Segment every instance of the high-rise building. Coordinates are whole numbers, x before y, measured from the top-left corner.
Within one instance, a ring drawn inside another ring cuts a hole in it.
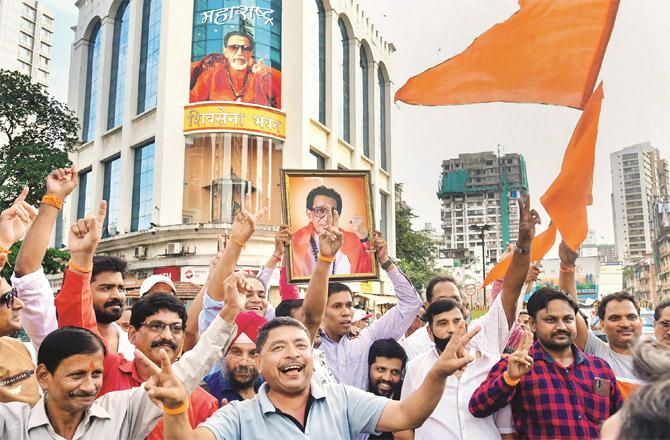
[[[51,68],[51,57],[53,41],[54,23],[54,15],[50,10],[37,0],[0,0],[0,68],[8,70],[16,70],[33,78],[36,83],[47,85]]]
[[[390,60],[395,47],[381,35],[357,1],[229,0],[206,1],[184,0],[100,0],[75,3],[79,9],[72,53],[68,102],[80,118],[83,143],[74,155],[80,171],[80,185],[73,197],[68,221],[91,211],[102,198],[109,202],[100,251],[128,259],[131,278],[141,279],[153,273],[166,273],[176,281],[204,281],[209,259],[217,252],[217,235],[227,231],[237,210],[246,200],[254,210],[266,205],[270,210],[240,259],[240,266],[256,269],[272,255],[274,230],[282,223],[280,169],[370,170],[376,227],[386,235],[390,250],[395,248],[393,165],[391,158],[391,127]]]
[[[627,147],[610,155],[611,161],[612,183],[613,192],[611,196],[615,231],[615,241],[618,258],[626,263],[631,263],[652,253],[655,239],[655,231],[653,219],[653,213],[654,205],[663,197],[667,197],[668,191],[667,163],[661,159],[658,149],[652,147],[649,141]]]
[[[516,198],[528,192],[528,186],[525,162],[523,155],[512,153],[501,155],[489,151],[479,153],[461,154],[455,159],[444,160],[437,194],[442,203],[441,212],[442,227],[444,235],[444,246],[449,249],[445,257],[463,260],[481,259],[481,239],[476,227],[489,227],[485,232],[486,254],[484,258],[487,265],[498,261],[504,250],[506,244],[515,241],[518,231],[518,211]]]

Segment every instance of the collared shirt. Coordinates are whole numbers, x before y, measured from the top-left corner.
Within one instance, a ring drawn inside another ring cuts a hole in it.
[[[252,399],[232,402],[222,408],[200,426],[209,429],[218,440],[245,439],[287,439],[304,438],[345,440],[354,439],[362,432],[374,433],[385,406],[390,400],[352,387],[340,384],[321,385],[313,380],[309,391],[313,400],[306,415],[304,426],[300,427],[293,418],[283,413],[273,405],[267,395],[268,383],[262,385],[257,396]]]
[[[566,368],[551,358],[538,340],[531,348],[530,353],[534,360],[532,368],[520,381],[516,386],[509,386],[502,376],[507,369],[508,359],[503,359],[496,364],[485,381],[474,393],[469,404],[470,412],[477,417],[486,417],[511,402],[514,421],[521,438],[598,438],[601,423],[616,412],[621,406],[622,400],[614,373],[604,360],[585,354],[573,344],[574,363]]]
[[[127,333],[115,322],[109,324],[113,330],[114,330],[118,337],[118,343],[117,352],[123,355],[124,358],[130,361],[134,360],[134,355],[135,347],[129,340]]]
[[[338,382],[356,387],[367,391],[369,378],[368,356],[369,348],[376,340],[389,338],[400,339],[417,315],[422,305],[419,295],[403,273],[397,268],[388,272],[398,298],[398,303],[368,327],[362,330],[357,338],[351,339],[346,335],[337,342],[322,333],[322,343],[319,349],[324,352],[327,363]]]
[[[205,376],[203,380],[204,384],[202,386],[212,395],[218,400],[220,406],[223,398],[228,402],[243,400],[245,400],[224,376],[223,369]],[[259,378],[254,385],[255,392],[258,392],[261,382]]]
[[[411,335],[400,342],[403,347],[404,348],[409,360],[411,360],[420,355],[428,351],[434,347],[434,343],[428,334],[428,326],[427,324],[418,329]]]
[[[499,294],[494,301],[487,313],[471,323],[470,328],[480,326],[481,330],[472,340],[469,346],[470,355],[475,359],[464,370],[460,378],[453,375],[447,378],[445,389],[437,407],[421,427],[415,429],[415,439],[433,439],[437,440],[456,439],[491,439],[500,438],[500,434],[515,432],[510,406],[506,406],[485,418],[478,419],[469,413],[468,404],[473,393],[485,380],[490,370],[499,360],[510,332],[506,315]],[[414,358],[408,363],[401,394],[403,400],[418,389],[439,357],[437,349],[433,347],[424,353]]]
[[[58,327],[54,302],[54,293],[47,278],[46,277],[41,267],[36,271],[18,278],[14,273],[11,277],[12,286],[16,289],[19,297],[25,305],[21,312],[21,323],[27,335],[30,338],[36,353],[44,338]]]
[[[633,367],[633,355],[623,355],[616,352],[605,342],[598,338],[592,331],[588,331],[588,334],[584,352],[591,355],[598,357],[606,361],[615,373],[618,379],[636,379]]]
[[[85,413],[74,434],[73,440],[111,440],[144,439],[148,434],[162,415],[162,410],[152,403],[143,387],[110,393],[97,399]],[[28,404],[15,402],[0,405],[0,437],[4,440],[64,440],[61,436],[56,434],[46,414],[45,401],[43,396],[32,409]]]

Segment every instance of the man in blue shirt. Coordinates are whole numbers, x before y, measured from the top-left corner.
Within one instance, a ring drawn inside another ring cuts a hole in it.
[[[255,365],[256,349],[256,339],[259,331],[266,321],[254,312],[241,312],[235,320],[238,327],[236,336],[222,360],[223,368],[210,374],[204,378],[203,388],[211,394],[216,397],[220,406],[232,401],[250,399],[255,396],[261,383],[258,370]]]

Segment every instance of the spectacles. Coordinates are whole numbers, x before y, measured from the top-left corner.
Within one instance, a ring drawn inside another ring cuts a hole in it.
[[[226,48],[233,51],[233,52],[237,52],[241,49],[243,52],[248,53],[252,51],[252,47],[250,46],[241,45],[237,44],[233,44],[226,46]]]
[[[1,295],[0,296],[0,304],[4,304],[8,307],[6,308],[13,309],[14,299],[18,297],[17,291],[15,287],[12,290]]]
[[[154,321],[147,323],[143,323],[139,326],[145,326],[151,331],[155,333],[162,333],[166,327],[169,327],[172,334],[179,334],[183,333],[184,329],[183,324],[179,323],[166,324],[166,323],[159,321]]]
[[[661,320],[656,322],[665,329],[670,329],[670,321],[666,320]]]
[[[312,208],[312,211],[317,218],[322,218],[326,217],[329,207],[323,206],[319,206]],[[333,211],[337,211],[337,209],[333,208],[332,209]]]

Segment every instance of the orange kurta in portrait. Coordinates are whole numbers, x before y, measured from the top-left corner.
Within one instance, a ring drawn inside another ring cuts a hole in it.
[[[315,260],[310,239],[315,234],[314,229],[311,223],[296,231],[293,238],[293,254],[292,267],[294,276],[310,276],[313,270],[315,264]],[[370,253],[369,241],[362,243],[359,238],[355,233],[342,230],[343,236],[343,244],[340,251],[347,257],[350,263],[352,273],[368,273],[372,272],[372,261]]]

